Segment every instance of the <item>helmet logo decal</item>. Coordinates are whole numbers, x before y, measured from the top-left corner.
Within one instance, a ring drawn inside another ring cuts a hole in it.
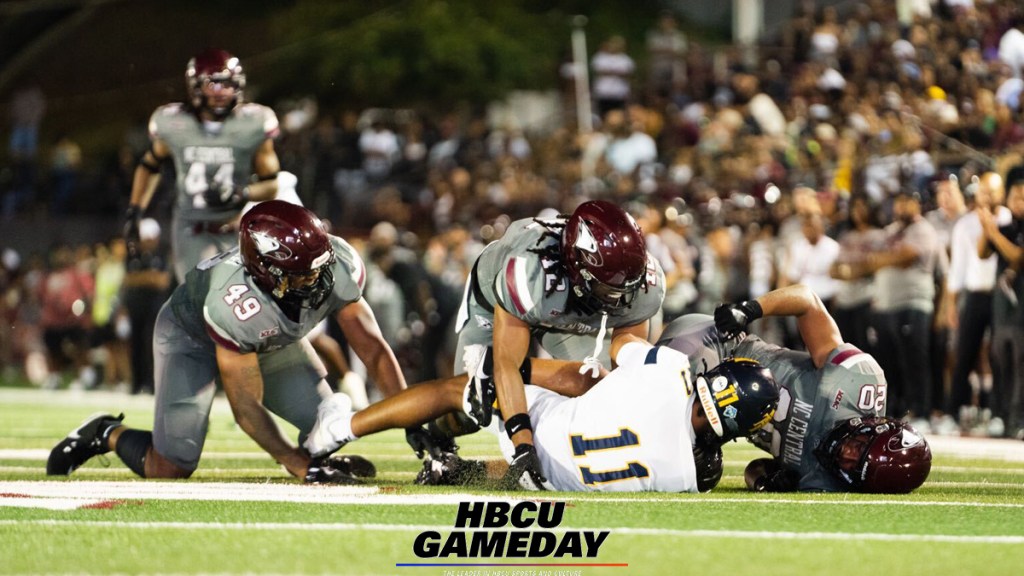
[[[331,251],[328,250],[323,253],[312,261],[311,265],[311,269],[316,269],[329,262],[331,255]]]
[[[724,376],[717,376],[712,383],[712,390],[715,392],[720,392],[726,388],[728,381]]]
[[[250,235],[258,251],[261,255],[270,257],[277,260],[283,260],[292,256],[291,251],[285,246],[281,245],[279,241],[266,233],[258,231],[254,231]]]
[[[585,222],[581,221],[579,225],[579,233],[573,246],[581,251],[581,256],[586,263],[592,266],[599,267],[603,266],[603,258],[598,249],[598,244],[595,237]]]
[[[889,440],[889,450],[900,450],[913,447],[921,443],[923,438],[910,430],[904,429],[897,440],[895,436]]]
[[[710,391],[706,379],[702,376],[698,376],[696,383],[699,399],[709,423],[716,434],[720,437],[724,434],[721,420]]]
[[[728,418],[733,419],[737,416],[737,410],[735,406],[729,406],[724,409],[722,413],[724,417]]]

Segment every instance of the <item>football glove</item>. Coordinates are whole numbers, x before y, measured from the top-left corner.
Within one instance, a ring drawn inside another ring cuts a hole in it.
[[[422,459],[426,455],[435,459],[441,459],[444,453],[455,453],[458,449],[453,438],[440,436],[431,432],[427,427],[420,426],[406,428],[406,438],[407,442],[413,450],[417,457]]]
[[[208,207],[227,207],[240,206],[246,203],[249,199],[249,191],[248,187],[243,187],[225,183],[219,183],[215,182],[213,186],[209,187],[204,193],[204,199]]]
[[[749,324],[763,316],[762,306],[755,300],[749,300],[738,304],[732,303],[720,305],[715,309],[714,318],[716,327],[722,335],[728,339],[736,338],[740,333],[744,332]]]
[[[374,464],[369,460],[359,455],[347,454],[333,454],[326,461],[332,468],[360,479],[365,478],[376,478],[377,470]]]
[[[359,479],[347,472],[334,467],[332,463],[333,459],[325,458],[318,459],[314,457],[311,461],[306,473],[304,480],[306,484],[340,484],[345,485],[360,484]]]
[[[141,207],[134,205],[130,205],[127,210],[124,217],[123,236],[129,255],[134,256],[139,252],[140,234],[139,230],[142,213]]]
[[[755,480],[753,484],[752,490],[759,492],[789,492],[796,491],[799,485],[799,473],[785,468],[776,459],[761,459],[758,461],[764,461],[764,473]]]
[[[501,482],[503,488],[511,490],[520,488],[528,490],[538,491],[552,489],[542,471],[542,467],[535,447],[531,444],[522,443],[516,446],[514,454],[508,469]]]
[[[414,483],[418,485],[435,486],[463,486],[476,483],[486,478],[486,468],[484,462],[473,460],[466,460],[453,453],[445,452],[438,458],[428,456],[424,461],[422,470],[418,473]]]

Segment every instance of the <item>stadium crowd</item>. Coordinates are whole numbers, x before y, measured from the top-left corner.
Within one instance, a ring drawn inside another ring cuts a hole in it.
[[[368,267],[366,296],[411,383],[452,373],[455,340],[452,325],[468,272],[480,251],[516,219],[548,213],[568,213],[585,199],[607,199],[626,207],[647,234],[648,249],[659,259],[668,280],[662,323],[688,312],[711,313],[720,302],[739,302],[795,282],[809,285],[826,302],[848,341],[876,355],[890,379],[889,415],[907,416],[921,431],[1024,437],[1022,284],[1015,264],[977,258],[977,238],[1024,219],[1024,172],[1011,169],[1024,161],[1024,9],[1018,1],[870,1],[821,10],[806,1],[770,45],[713,48],[685,39],[668,13],[658,20],[642,49],[628,46],[620,36],[607,39],[592,60],[595,130],[581,134],[574,122],[572,75],[565,76],[565,119],[546,133],[527,133],[513,125],[489,125],[484,114],[427,115],[398,110],[319,112],[313,100],[278,107],[282,130],[276,145],[282,168],[298,175],[301,198],[362,252]],[[56,246],[46,256],[4,250],[0,272],[0,366],[11,376],[21,372],[39,386],[118,386],[136,392],[147,391],[145,359],[130,342],[145,341],[146,321],[128,307],[130,289],[144,289],[147,301],[160,301],[171,283],[162,257],[129,262],[119,239],[98,246]],[[125,202],[137,144],[126,143],[125,158],[104,182]],[[764,338],[799,347],[795,325],[779,320],[758,326]],[[12,184],[5,192],[5,215],[26,209]],[[638,69],[629,54],[646,49],[647,69]],[[66,142],[59,167],[77,166]],[[158,241],[160,227],[152,221],[146,234]]]

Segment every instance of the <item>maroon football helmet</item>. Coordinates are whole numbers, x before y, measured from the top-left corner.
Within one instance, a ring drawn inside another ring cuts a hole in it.
[[[567,220],[561,241],[561,250],[564,264],[574,293],[584,307],[594,310],[623,308],[630,305],[640,287],[644,285],[647,268],[647,255],[644,235],[633,218],[616,205],[605,201],[589,201],[580,205]]]
[[[197,110],[206,109],[213,113],[215,117],[222,118],[241,102],[246,80],[243,68],[238,58],[223,49],[207,49],[189,60],[186,69],[185,78],[191,104]],[[202,89],[207,82],[234,88],[234,98],[227,103],[209,102]]]
[[[331,267],[334,257],[330,238],[319,218],[303,207],[283,201],[272,200],[259,203],[244,215],[240,224],[239,238],[241,258],[246,270],[261,289],[270,293],[280,301],[307,308],[318,308],[333,290],[334,279]]]
[[[930,472],[932,456],[929,445],[923,436],[908,424],[892,418],[871,416],[862,418],[852,418],[836,425],[815,451],[818,461],[838,479],[855,491],[871,493],[908,493],[922,485]]]

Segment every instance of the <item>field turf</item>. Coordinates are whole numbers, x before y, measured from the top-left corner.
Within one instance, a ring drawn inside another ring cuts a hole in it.
[[[725,450],[725,477],[715,492],[699,495],[651,494],[509,493],[417,487],[411,483],[420,466],[398,431],[359,440],[344,450],[372,458],[380,471],[375,483],[357,487],[313,487],[296,483],[235,426],[225,400],[217,399],[201,466],[191,481],[140,481],[111,453],[106,464],[96,457],[68,479],[49,479],[44,474],[45,458],[53,444],[94,411],[126,412],[126,424],[149,429],[152,421],[152,397],[127,397],[107,392],[46,392],[30,389],[0,388],[0,574],[244,574],[555,575],[810,575],[1007,575],[1024,573],[1024,441],[930,438],[935,456],[929,482],[907,497],[841,494],[756,495],[742,488],[742,467],[761,453],[746,443],[732,443]],[[610,531],[595,557],[479,558],[420,558],[414,552],[414,541],[422,532],[438,531],[442,544],[452,531],[460,502],[487,501],[565,502],[561,525],[546,532],[562,543],[573,531]],[[464,457],[497,456],[495,438],[483,433],[460,440]]]

